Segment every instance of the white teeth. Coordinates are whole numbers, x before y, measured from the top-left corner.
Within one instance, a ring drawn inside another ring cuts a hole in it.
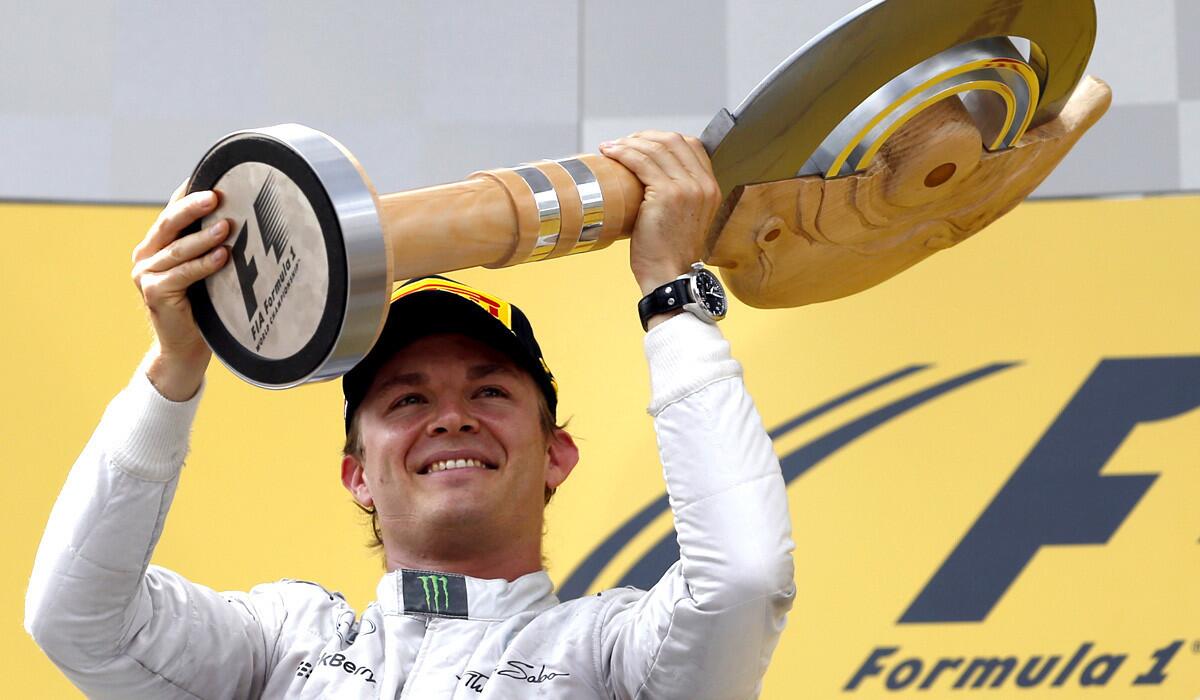
[[[458,469],[470,467],[475,468],[486,468],[485,464],[479,460],[475,459],[452,459],[438,461],[431,464],[428,470],[430,473],[453,469]]]

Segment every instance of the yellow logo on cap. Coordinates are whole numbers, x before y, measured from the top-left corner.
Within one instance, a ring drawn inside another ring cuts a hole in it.
[[[416,281],[393,290],[391,302],[408,295],[422,291],[431,290],[446,291],[457,295],[478,305],[502,323],[511,331],[512,327],[511,316],[511,305],[497,297],[485,293],[464,284],[442,279],[429,278]]]
[[[559,392],[558,384],[557,381],[544,358],[538,358],[542,368],[550,382],[554,395],[557,396]]]

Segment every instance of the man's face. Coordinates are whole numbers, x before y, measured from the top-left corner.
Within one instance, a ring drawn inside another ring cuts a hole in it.
[[[388,533],[421,532],[429,528],[462,535],[540,538],[545,487],[555,488],[564,480],[578,458],[573,443],[563,430],[547,436],[540,420],[542,395],[531,377],[504,354],[462,334],[438,334],[419,339],[398,351],[378,372],[358,412],[362,458],[347,457],[343,465],[343,479],[360,504],[376,507],[386,541]]]

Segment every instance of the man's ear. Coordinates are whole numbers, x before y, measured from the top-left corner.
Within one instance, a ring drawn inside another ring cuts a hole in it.
[[[341,473],[342,483],[358,504],[365,508],[371,508],[374,504],[368,485],[365,479],[364,465],[360,459],[352,455],[344,455],[341,467]]]
[[[564,429],[556,428],[547,445],[548,461],[546,471],[546,485],[551,489],[555,489],[564,482],[579,460],[579,451],[571,435]]]

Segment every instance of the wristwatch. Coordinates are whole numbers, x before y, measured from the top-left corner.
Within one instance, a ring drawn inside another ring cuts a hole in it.
[[[715,323],[725,317],[727,310],[727,303],[725,290],[719,279],[699,262],[692,264],[692,270],[680,276],[671,282],[658,287],[642,298],[638,304],[638,311],[644,330],[648,330],[648,320],[654,316],[681,308],[692,313],[705,322]]]

